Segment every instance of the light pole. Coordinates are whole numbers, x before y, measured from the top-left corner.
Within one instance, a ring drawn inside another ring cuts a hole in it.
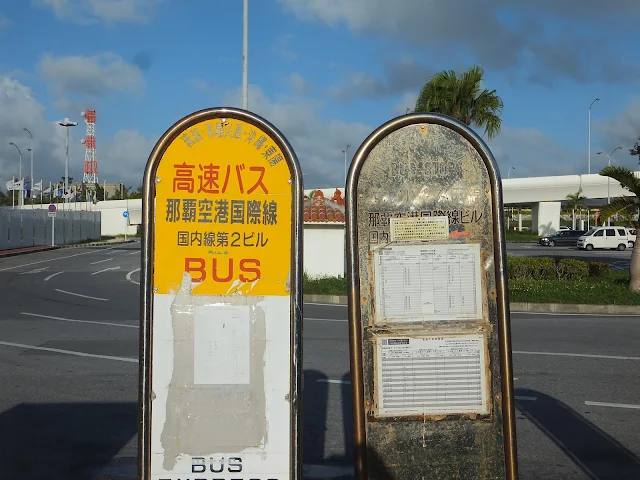
[[[242,88],[242,99],[243,109],[248,110],[248,0],[244,0],[243,5],[243,65]]]
[[[345,191],[346,193],[346,188],[347,170],[347,152],[350,146],[348,143],[345,150],[341,150],[344,155],[344,163],[345,181]]]
[[[30,148],[28,149],[30,152],[30,176],[31,180],[30,189],[30,194],[32,207],[33,209],[33,189],[34,183],[33,160],[33,136],[29,129],[23,127],[23,131],[25,131],[29,134],[30,140]]]
[[[69,120],[69,118],[65,118],[64,120],[56,122],[61,126],[66,127],[66,152],[65,175],[65,203],[69,202],[68,188],[69,160],[69,128],[78,125],[78,123]]]
[[[609,168],[611,165],[611,155],[613,155],[618,149],[622,149],[621,145],[620,147],[617,147],[609,154],[606,153],[601,151],[596,153],[599,154],[597,155],[603,154],[607,156],[608,160],[608,164]],[[610,204],[610,177],[607,177],[607,203]],[[607,221],[607,225],[610,226],[610,217],[608,217]]]
[[[19,155],[19,182],[22,182],[22,153],[19,147],[13,142],[9,142],[9,144],[14,146],[18,151]],[[19,199],[19,206],[21,207],[23,204],[23,202],[24,184],[22,183]]]
[[[591,108],[595,102],[599,101],[601,99],[599,98],[595,98],[597,99],[593,100],[589,107],[588,112],[588,174],[590,174],[590,160],[591,130]]]
[[[515,170],[515,167],[513,166],[511,166],[508,171],[508,178],[510,178],[510,176],[511,170]]]

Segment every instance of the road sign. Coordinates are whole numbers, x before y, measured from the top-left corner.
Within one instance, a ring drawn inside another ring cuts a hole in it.
[[[48,207],[48,211],[52,213],[55,213],[57,210],[57,206],[54,204],[50,204]]]
[[[199,111],[180,120],[164,134],[153,149],[145,170],[143,203],[142,338],[140,387],[141,415],[139,478],[146,480],[174,480],[217,475],[221,478],[302,479],[300,419],[302,369],[301,346],[302,297],[301,287],[302,179],[297,159],[286,139],[268,121],[241,109],[219,108]]]
[[[128,211],[124,211],[123,213],[123,217],[126,218],[130,217],[129,216],[129,212]]]
[[[516,443],[501,185],[496,163],[483,140],[463,124],[443,115],[413,114],[391,120],[374,131],[357,150],[348,175],[346,205],[351,367],[355,422],[356,478],[366,479],[369,470],[390,479],[431,478],[517,479]]]

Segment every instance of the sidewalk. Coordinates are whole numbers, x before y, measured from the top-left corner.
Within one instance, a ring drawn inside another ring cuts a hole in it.
[[[42,246],[20,247],[19,248],[0,250],[0,258],[10,257],[13,256],[44,251],[52,250],[60,248],[57,246],[46,246]]]

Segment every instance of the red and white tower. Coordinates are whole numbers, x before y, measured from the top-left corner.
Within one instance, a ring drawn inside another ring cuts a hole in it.
[[[95,127],[96,115],[96,110],[86,110],[80,114],[85,118],[86,128],[86,135],[82,142],[85,146],[85,155],[84,166],[83,183],[88,184],[94,184],[98,183],[96,152]]]

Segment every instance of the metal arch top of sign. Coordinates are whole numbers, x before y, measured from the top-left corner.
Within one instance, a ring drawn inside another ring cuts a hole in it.
[[[130,217],[129,216],[129,212],[128,211],[124,211],[123,213],[123,217],[126,218]]]
[[[355,469],[358,480],[366,479],[369,466],[382,465],[389,479],[428,477],[449,478],[517,478],[517,461],[506,263],[500,177],[494,158],[482,139],[467,126],[450,117],[438,114],[408,114],[389,121],[370,134],[356,152],[347,177],[346,216],[349,327],[354,418]]]
[[[196,112],[175,123],[159,140],[149,158],[144,176],[141,311],[141,325],[139,473],[140,480],[174,480],[186,478],[217,478],[302,480],[300,408],[302,389],[302,177],[298,161],[286,138],[269,122],[253,113],[233,108],[213,108]]]

